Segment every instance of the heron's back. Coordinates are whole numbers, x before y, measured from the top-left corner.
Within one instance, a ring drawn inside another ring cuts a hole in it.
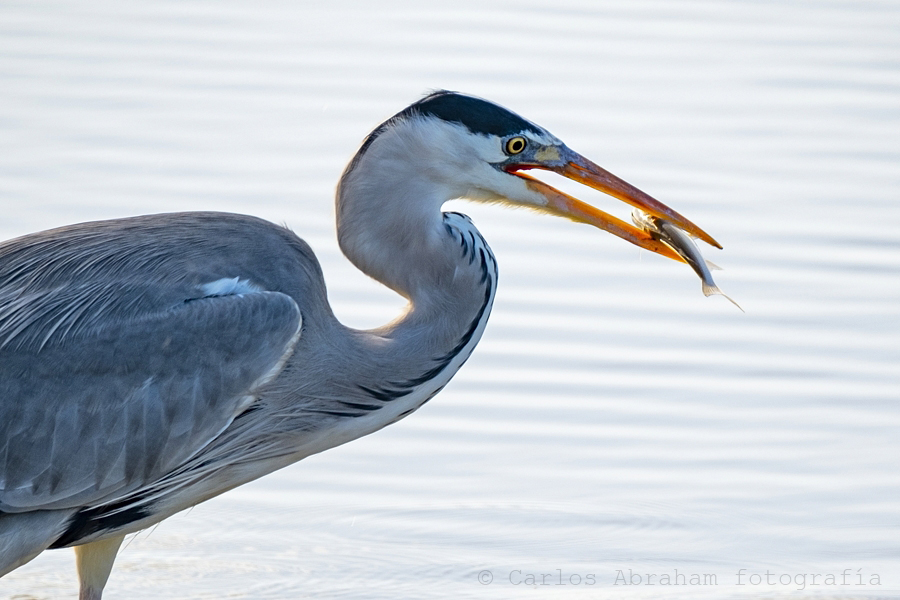
[[[252,217],[215,213],[182,213],[88,223],[30,235],[0,244],[0,441],[0,511],[10,513],[69,508],[107,502],[147,485],[200,451],[245,408],[253,388],[280,366],[299,333],[301,307],[327,312],[320,268],[308,246],[287,230]]]

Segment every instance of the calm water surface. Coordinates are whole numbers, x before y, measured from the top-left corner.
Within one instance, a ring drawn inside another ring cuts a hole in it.
[[[491,98],[546,126],[574,148],[691,217],[725,245],[708,256],[726,268],[716,279],[747,311],[745,315],[721,298],[704,298],[690,269],[642,252],[598,231],[529,213],[453,202],[474,218],[499,258],[502,278],[493,317],[479,349],[443,394],[412,417],[381,432],[312,458],[211,501],[129,539],[107,588],[107,598],[599,598],[900,597],[900,6],[894,2],[457,2],[426,9],[422,3],[184,2],[3,3],[0,7],[0,232],[3,238],[73,222],[163,211],[212,209],[250,213],[287,224],[310,242],[323,262],[332,303],[345,323],[366,328],[391,320],[404,305],[353,269],[337,251],[333,230],[332,189],[346,161],[370,128],[429,89],[447,87]],[[53,600],[76,596],[72,551],[51,551],[0,581],[0,597]],[[615,202],[568,186],[586,199],[625,216]]]

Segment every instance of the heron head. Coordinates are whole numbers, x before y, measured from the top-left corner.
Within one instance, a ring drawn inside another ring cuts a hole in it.
[[[550,171],[610,195],[664,220],[717,247],[721,247],[712,237],[677,212],[572,150],[545,129],[494,103],[476,97],[448,91],[440,91],[431,94],[402,111],[377,128],[364,142],[355,161],[384,133],[390,132],[394,147],[403,148],[405,156],[415,155],[418,174],[428,179],[430,185],[441,189],[441,197],[505,203],[527,207],[598,227],[644,248],[677,260],[681,258],[651,234],[571,196],[528,174],[532,170]]]
[[[657,217],[716,247],[721,247],[713,238],[682,215],[570,149],[547,130],[492,102],[455,92],[439,91],[426,96],[381,124],[365,140],[342,176],[337,193],[338,238],[342,249],[364,272],[376,272],[399,247],[417,253],[424,222],[430,222],[437,236],[442,230],[437,217],[444,202],[458,198],[522,206],[595,226],[643,248],[679,261],[684,260],[653,232],[637,228],[528,174],[538,170],[553,172],[631,204],[647,214]]]

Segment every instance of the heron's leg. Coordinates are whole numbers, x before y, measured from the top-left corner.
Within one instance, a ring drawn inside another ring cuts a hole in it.
[[[80,585],[79,600],[101,600],[102,591],[108,580],[118,550],[125,536],[121,535],[74,547],[76,558],[76,566],[78,573]]]

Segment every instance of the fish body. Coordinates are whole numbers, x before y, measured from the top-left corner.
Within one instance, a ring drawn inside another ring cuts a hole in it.
[[[715,283],[710,272],[710,266],[714,269],[719,268],[704,259],[697,246],[688,234],[674,225],[662,219],[647,214],[636,209],[632,214],[632,219],[637,226],[643,229],[674,250],[695,272],[701,278],[703,294],[708,297],[715,294],[722,295],[741,310],[740,305],[723,292]]]

